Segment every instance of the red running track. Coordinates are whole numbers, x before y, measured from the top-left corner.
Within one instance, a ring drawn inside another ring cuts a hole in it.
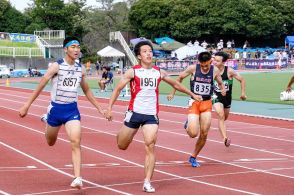
[[[146,194],[141,191],[144,174],[143,164],[145,157],[142,132],[139,131],[129,149],[125,151],[118,150],[116,146],[116,134],[121,126],[127,103],[120,102],[114,106],[114,122],[109,122],[102,118],[84,97],[79,98],[79,106],[82,117],[82,174],[85,186],[82,190],[71,189],[69,185],[72,180],[71,151],[65,132],[62,128],[57,142],[54,147],[47,147],[44,136],[44,124],[40,122],[40,116],[45,113],[50,98],[47,93],[43,93],[34,103],[30,109],[27,117],[23,119],[18,118],[18,110],[31,94],[31,90],[24,90],[0,87],[0,123],[1,127],[0,134],[0,194]],[[163,107],[160,113],[160,127],[156,150],[157,161],[156,168],[152,182],[156,190],[156,194],[274,194],[294,194],[294,162],[294,135],[293,122],[236,116],[232,115],[227,123],[228,133],[232,140],[231,146],[226,148],[217,129],[217,120],[213,119],[207,142],[199,157],[202,165],[200,168],[193,168],[186,162],[194,146],[196,139],[189,139],[182,127],[186,117],[184,109]],[[99,100],[104,102],[102,106],[106,107],[106,100]]]

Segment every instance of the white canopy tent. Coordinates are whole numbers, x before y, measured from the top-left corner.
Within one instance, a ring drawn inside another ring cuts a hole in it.
[[[177,54],[177,58],[180,60],[181,60],[187,57],[191,56],[195,56],[195,55],[207,50],[203,48],[203,47],[191,44],[190,44],[183,46],[173,52]]]
[[[110,46],[108,46],[104,48],[97,52],[97,56],[98,55],[102,57],[125,57],[125,54],[114,48]]]

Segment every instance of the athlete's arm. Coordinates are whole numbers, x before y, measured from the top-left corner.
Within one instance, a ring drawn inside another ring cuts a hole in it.
[[[19,116],[21,117],[25,117],[29,109],[29,108],[34,101],[39,95],[48,82],[54,75],[58,73],[59,67],[60,66],[56,63],[51,63],[51,64],[48,69],[44,76],[42,78],[40,82],[37,87],[29,98],[25,103],[20,109],[19,112]]]
[[[291,92],[292,88],[291,87],[294,82],[294,75],[293,75],[287,86],[287,87],[286,91],[289,92]]]
[[[184,71],[180,73],[176,80],[177,81],[180,83],[188,76],[194,73],[196,68],[196,65],[190,65],[192,66],[188,66],[188,68],[184,70]],[[169,101],[173,99],[175,94],[176,90],[177,89],[173,88],[169,95],[168,94],[167,98]]]
[[[231,68],[228,68],[228,74],[229,78],[234,78],[240,82],[241,90],[241,94],[240,99],[242,100],[246,100],[247,98],[245,91],[245,89],[246,83],[244,78],[238,73]]]
[[[221,93],[224,97],[226,94],[225,86],[224,85],[222,81],[221,75],[219,70],[215,65],[214,67],[214,71],[213,76],[214,74],[214,80],[216,80],[218,84],[219,88],[220,86]]]
[[[187,95],[191,96],[197,101],[202,101],[202,96],[197,95],[192,92],[188,89],[182,84],[177,80],[173,80],[167,73],[167,72],[163,70],[159,70],[161,71],[161,76],[163,81],[164,81],[170,85],[176,90],[173,91],[177,90],[187,94]]]
[[[105,115],[108,120],[111,121],[112,119],[112,109],[113,105],[117,99],[122,89],[133,79],[134,75],[134,70],[132,69],[128,69],[130,70],[127,70],[123,77],[116,86],[109,100],[108,108]]]
[[[86,75],[86,71],[84,66],[82,66],[82,76],[80,85],[84,93],[87,98],[92,104],[92,105],[96,107],[100,114],[104,115],[104,112],[99,104],[95,98],[90,88],[89,87],[89,86],[85,79]]]

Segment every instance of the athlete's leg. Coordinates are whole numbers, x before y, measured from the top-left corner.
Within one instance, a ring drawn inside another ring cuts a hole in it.
[[[65,129],[67,133],[71,144],[72,150],[72,160],[74,172],[74,176],[76,177],[80,177],[81,163],[81,149],[80,145],[81,139],[81,124],[79,120],[71,120],[65,123]]]
[[[225,117],[225,122],[227,120],[230,112],[230,108],[226,108],[224,109]]]
[[[218,116],[218,124],[219,130],[224,141],[227,137],[226,129],[225,120],[225,113],[223,104],[219,102],[218,102],[213,105],[216,112]]]
[[[106,87],[105,82],[104,80],[102,83],[101,81],[101,90],[105,90]]]
[[[188,114],[188,121],[187,130],[186,128],[187,133],[191,138],[195,138],[198,135],[200,127],[199,129],[199,115],[193,114]]]
[[[117,135],[117,144],[119,148],[119,149],[126,150],[131,142],[132,142],[133,138],[137,132],[138,130],[138,128],[132,128],[126,126],[126,125],[122,125],[124,126],[122,127]]]
[[[195,157],[198,155],[204,146],[206,142],[209,129],[210,129],[211,121],[211,112],[204,112],[200,114],[200,134],[194,149],[192,156]]]
[[[47,142],[49,146],[53,146],[56,142],[59,130],[61,126],[53,127],[48,124],[46,124],[45,137]]]
[[[102,88],[102,79],[98,81],[99,87],[101,90]]]
[[[147,124],[143,126],[142,125],[142,129],[144,137],[146,154],[145,161],[145,181],[150,181],[152,177],[155,165],[155,155],[154,150],[157,137],[158,125],[156,124]]]

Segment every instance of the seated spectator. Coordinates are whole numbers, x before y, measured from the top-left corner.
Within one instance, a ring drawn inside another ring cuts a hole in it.
[[[104,92],[106,87],[106,84],[110,82],[112,82],[113,74],[110,70],[110,67],[103,67],[102,70],[102,77],[98,82],[98,84],[100,88],[101,92]]]

